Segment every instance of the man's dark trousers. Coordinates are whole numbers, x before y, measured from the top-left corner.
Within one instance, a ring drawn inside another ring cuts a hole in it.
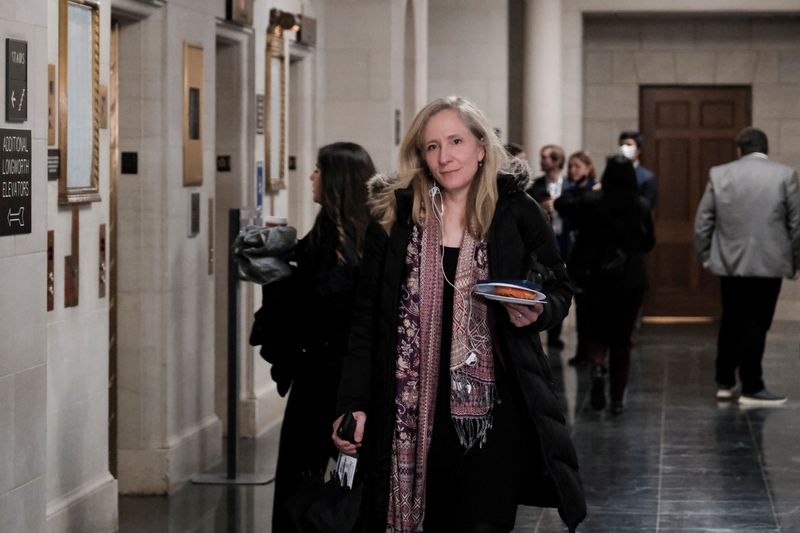
[[[739,377],[742,384],[741,394],[755,394],[764,388],[762,377],[762,361],[767,333],[771,326],[782,280],[781,278],[745,277],[720,276],[722,309],[722,315],[718,338],[716,369],[716,381],[721,387],[732,388],[736,383],[736,369],[739,368]]]

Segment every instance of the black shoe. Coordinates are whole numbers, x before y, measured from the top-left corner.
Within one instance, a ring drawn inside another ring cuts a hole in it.
[[[590,395],[590,399],[593,409],[598,410],[604,409],[606,404],[605,389],[605,377],[606,371],[604,367],[600,366],[596,366],[592,368],[592,382]]]
[[[583,366],[589,363],[588,357],[577,354],[571,358],[567,361],[569,366]]]
[[[776,394],[771,392],[766,389],[763,389],[755,393],[741,394],[738,401],[740,406],[760,406],[760,407],[781,405],[787,402],[787,397],[782,395]]]
[[[560,350],[562,350],[565,346],[564,342],[560,339],[556,338],[558,339],[548,339],[548,347],[553,348]]]
[[[624,410],[624,406],[623,402],[619,401],[613,401],[611,405],[611,413],[615,415],[620,415],[622,414]]]

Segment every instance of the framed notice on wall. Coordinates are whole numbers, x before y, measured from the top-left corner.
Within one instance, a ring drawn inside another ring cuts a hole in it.
[[[265,125],[265,145],[266,179],[265,187],[267,191],[275,191],[285,188],[284,178],[286,153],[285,142],[286,120],[286,80],[284,46],[282,34],[277,32],[269,32],[267,38],[266,66]]]
[[[226,0],[226,19],[237,24],[244,26],[252,26],[253,18],[253,0]]]
[[[94,0],[59,0],[58,130],[59,162],[59,205],[70,205],[96,201],[100,200],[98,178],[99,154],[100,85],[99,81],[100,53],[99,4]]]
[[[184,43],[183,51],[184,71],[183,139],[183,186],[190,186],[203,185],[203,122],[202,118],[203,102],[203,48],[198,45]]]

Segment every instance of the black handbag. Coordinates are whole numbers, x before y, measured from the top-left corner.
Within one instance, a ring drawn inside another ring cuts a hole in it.
[[[361,518],[364,489],[364,481],[357,476],[351,489],[342,486],[335,475],[329,481],[324,481],[322,472],[308,477],[301,486],[285,503],[292,523],[299,533],[352,533],[356,530]]]

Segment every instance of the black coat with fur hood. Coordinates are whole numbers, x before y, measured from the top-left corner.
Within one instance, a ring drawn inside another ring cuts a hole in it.
[[[532,463],[539,466],[527,476],[531,481],[522,504],[556,508],[571,531],[585,518],[586,508],[576,453],[567,428],[562,403],[557,395],[547,357],[541,347],[537,332],[558,324],[568,312],[572,290],[549,223],[543,210],[524,192],[528,177],[499,174],[498,179],[499,198],[489,232],[488,246],[490,275],[496,279],[524,279],[532,267],[544,273],[543,288],[549,302],[536,322],[524,328],[513,327],[503,306],[492,301],[489,309],[495,352],[509,368],[509,375],[516,379],[537,438],[530,446],[530,453],[538,455]],[[397,219],[389,235],[374,221],[368,229],[355,301],[348,351],[345,359],[337,407],[338,413],[361,410],[368,413],[359,468],[365,475],[367,501],[363,507],[367,513],[363,532],[385,531],[394,420],[395,368],[399,298],[404,279],[404,261],[413,223],[411,219],[412,193],[411,188],[396,191]],[[376,176],[371,183],[371,195],[386,181]]]

